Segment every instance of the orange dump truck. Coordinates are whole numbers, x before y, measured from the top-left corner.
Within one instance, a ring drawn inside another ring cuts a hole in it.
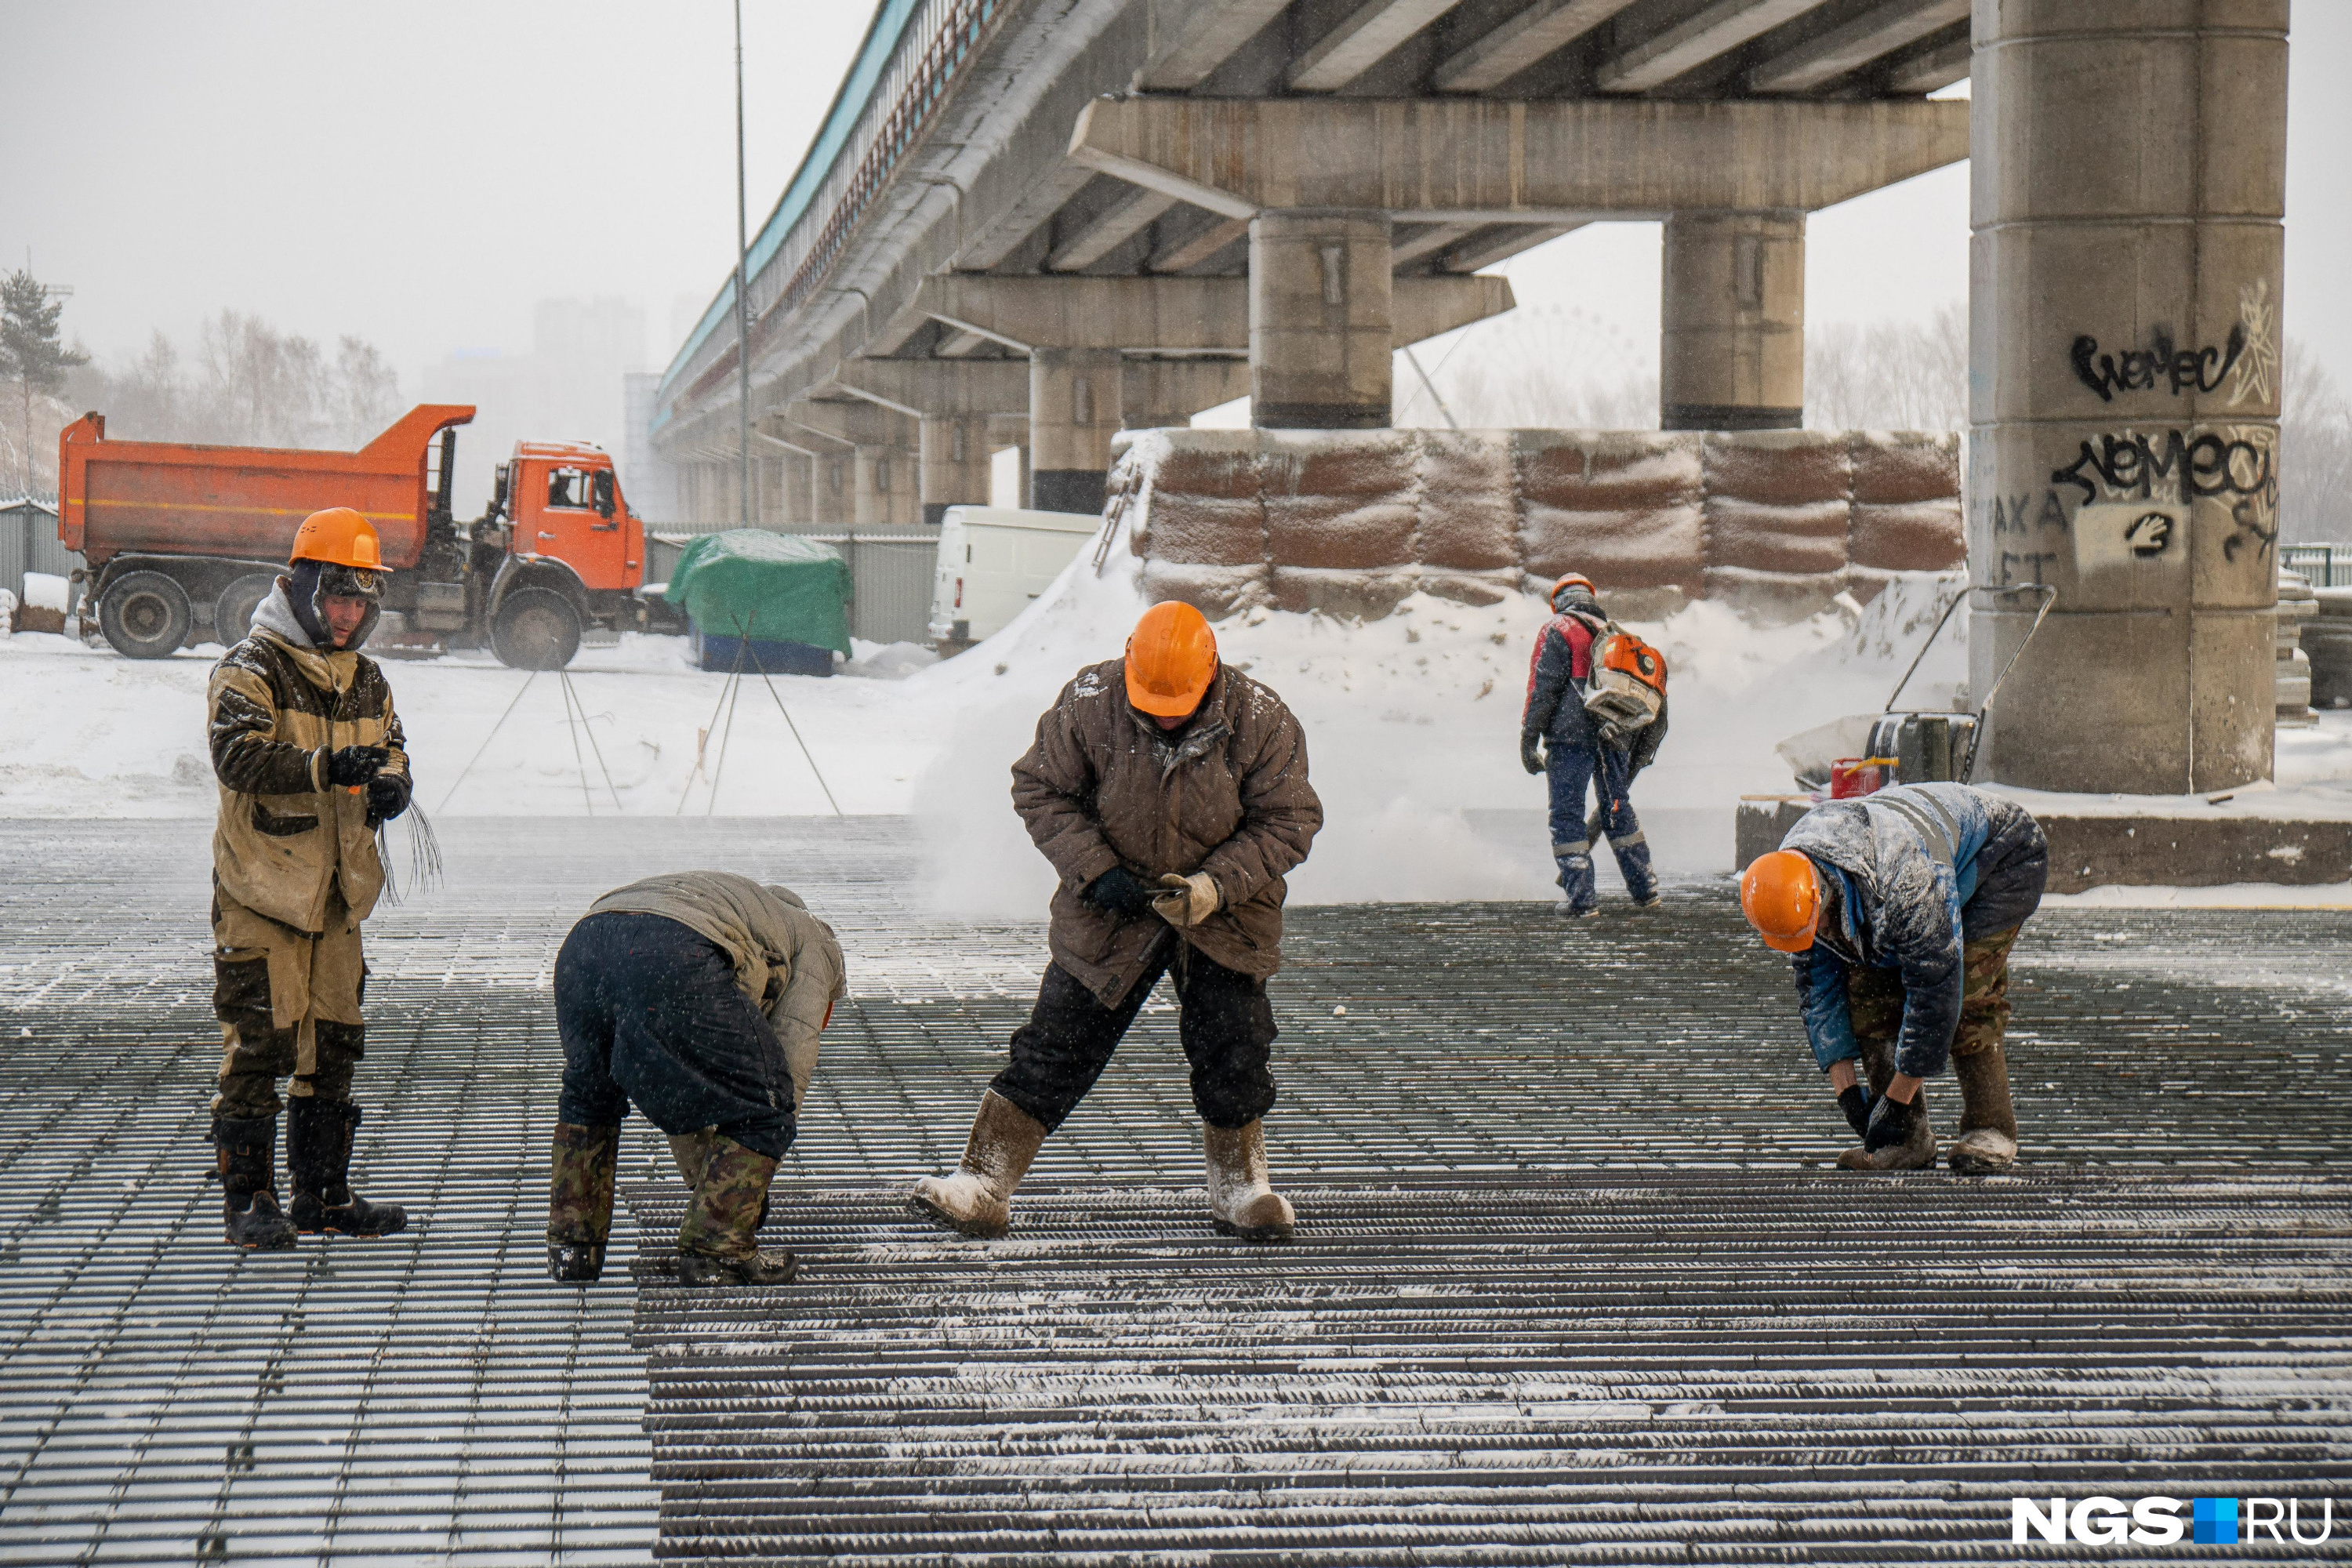
[[[162,658],[196,640],[236,641],[280,572],[301,519],[327,506],[352,506],[373,522],[389,568],[384,618],[371,647],[491,647],[506,664],[541,669],[569,663],[586,627],[642,625],[644,526],[625,502],[610,457],[592,445],[522,442],[498,472],[497,492],[481,520],[458,523],[450,499],[457,428],[475,416],[471,405],[418,405],[356,453],[107,440],[102,415],[89,413],[59,436],[59,537],[87,563],[77,574],[106,640],[129,658]]]

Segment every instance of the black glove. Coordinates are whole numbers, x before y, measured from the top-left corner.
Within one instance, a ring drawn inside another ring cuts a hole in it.
[[[1871,1108],[1866,1090],[1858,1083],[1847,1087],[1837,1095],[1837,1103],[1857,1136],[1865,1136],[1871,1118]]]
[[[367,783],[367,816],[371,826],[397,817],[407,809],[412,793],[409,782],[396,773],[378,773]]]
[[[1129,917],[1140,917],[1151,913],[1153,897],[1160,895],[1161,889],[1149,886],[1122,867],[1115,867],[1088,885],[1081,896],[1099,908]]]
[[[1542,738],[1538,732],[1523,732],[1520,748],[1520,757],[1526,772],[1530,774],[1539,774],[1545,772],[1546,764],[1542,749]]]
[[[326,770],[328,783],[334,786],[354,786],[367,784],[388,763],[390,752],[383,747],[353,745],[329,753]]]
[[[1922,1113],[1916,1094],[1909,1103],[1897,1101],[1889,1095],[1879,1096],[1872,1107],[1864,1133],[1864,1148],[1870,1153],[1902,1144],[1910,1139],[1916,1122]]]

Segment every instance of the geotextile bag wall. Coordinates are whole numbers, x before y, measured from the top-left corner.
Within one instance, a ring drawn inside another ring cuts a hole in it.
[[[1648,619],[1699,597],[1725,600],[1769,620],[1802,616],[1847,588],[1870,598],[1895,572],[1948,570],[1965,562],[1956,435],[1868,432],[1273,431],[1156,430],[1124,454],[1110,489],[1139,509],[1130,538],[1150,593],[1195,604],[1213,618],[1253,605],[1377,618],[1415,590],[1476,605],[1544,585],[1569,570],[1591,575],[1621,616]]]

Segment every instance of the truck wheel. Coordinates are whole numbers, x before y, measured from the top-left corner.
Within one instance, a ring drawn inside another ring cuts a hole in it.
[[[119,653],[131,658],[159,658],[170,656],[184,644],[193,624],[193,609],[184,586],[169,575],[153,571],[137,571],[124,574],[109,586],[99,604],[99,623],[105,637]]]
[[[276,584],[274,576],[254,574],[234,579],[221,591],[214,608],[215,638],[225,647],[233,646],[248,633],[253,615],[263,599],[268,595]]]
[[[520,587],[510,592],[502,602],[492,622],[492,644],[499,659],[509,667],[530,669],[555,669],[568,665],[579,647],[583,627],[578,611],[569,598],[556,590],[540,587]]]

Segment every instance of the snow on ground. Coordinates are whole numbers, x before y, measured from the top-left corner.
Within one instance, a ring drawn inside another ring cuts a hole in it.
[[[914,646],[859,644],[842,675],[740,680],[690,668],[680,638],[627,634],[614,647],[583,648],[564,678],[508,670],[484,653],[386,664],[431,816],[828,815],[828,793],[845,813],[914,813],[927,824],[936,902],[955,913],[1034,917],[1051,879],[1006,800],[1007,769],[1030,741],[1037,716],[1081,666],[1117,655],[1143,604],[1133,556],[1120,539],[1097,571],[1089,550],[1012,626],[946,662]],[[1551,898],[1543,783],[1520,770],[1516,737],[1530,650],[1548,609],[1533,596],[1480,608],[1419,595],[1372,623],[1255,609],[1217,626],[1223,655],[1279,691],[1304,721],[1328,826],[1293,886],[1301,901]],[[1636,792],[1662,866],[1675,871],[1728,870],[1737,796],[1791,787],[1775,743],[1814,724],[1880,708],[1951,590],[1951,579],[1903,579],[1864,609],[1849,602],[1790,626],[1756,627],[1719,604],[1699,603],[1639,631],[1668,654],[1672,673],[1672,739]],[[0,816],[209,816],[216,802],[202,731],[205,685],[216,647],[141,663],[58,636],[0,637]],[[2352,777],[2352,713],[2281,735],[2281,773],[2297,782]],[[1966,661],[1954,626],[1923,665],[1905,706],[1945,705]]]

